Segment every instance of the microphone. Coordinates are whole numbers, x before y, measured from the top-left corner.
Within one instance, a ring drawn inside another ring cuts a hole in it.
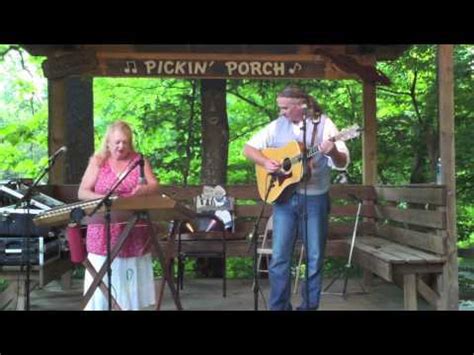
[[[66,152],[67,151],[67,147],[65,146],[60,147],[57,151],[56,149],[56,151],[49,159],[49,161],[53,161],[61,154]]]
[[[143,154],[140,154],[139,167],[140,165],[140,175],[138,183],[140,185],[146,185],[147,183],[147,181],[145,177],[144,168],[145,163],[144,159]]]

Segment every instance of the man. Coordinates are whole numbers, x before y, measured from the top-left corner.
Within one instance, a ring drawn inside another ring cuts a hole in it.
[[[291,276],[290,269],[297,230],[308,249],[308,289],[305,281],[301,285],[302,302],[297,310],[315,310],[319,307],[322,284],[322,272],[325,246],[327,235],[330,203],[329,199],[330,177],[331,168],[345,170],[350,162],[349,151],[343,141],[333,142],[329,140],[339,132],[333,122],[324,114],[315,100],[298,87],[290,85],[278,95],[277,102],[280,112],[280,117],[273,121],[253,136],[246,144],[243,152],[246,157],[265,168],[268,173],[274,173],[280,170],[281,162],[266,157],[261,150],[267,148],[280,148],[295,140],[303,143],[303,117],[306,117],[306,147],[317,146],[319,152],[309,160],[310,174],[306,180],[306,189],[303,181],[299,182],[290,197],[276,200],[273,205],[273,224],[272,257],[269,268],[270,291],[269,306],[271,310],[291,310]],[[305,224],[303,218],[305,189],[306,191],[307,233],[305,233]],[[306,234],[308,238],[307,242],[303,239]]]

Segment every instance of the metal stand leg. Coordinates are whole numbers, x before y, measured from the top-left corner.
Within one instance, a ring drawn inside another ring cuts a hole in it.
[[[300,271],[303,259],[304,253],[304,244],[301,245],[301,246],[299,259],[295,274],[295,281],[293,294],[297,294],[298,290],[298,285],[299,281]]]
[[[352,268],[352,259],[353,251],[355,244],[356,237],[358,224],[362,203],[362,201],[354,196],[350,195],[359,202],[358,207],[354,229],[351,244],[350,251],[347,263],[344,267],[344,269],[338,272],[334,278],[330,282],[323,291],[322,294],[329,295],[335,295],[342,296],[344,299],[348,293],[347,290],[348,280],[350,271]],[[333,285],[336,280],[341,279],[339,278],[343,278],[343,287],[342,292],[326,292]],[[366,294],[367,292],[359,280],[359,284],[363,291],[353,292],[349,292],[352,294]]]

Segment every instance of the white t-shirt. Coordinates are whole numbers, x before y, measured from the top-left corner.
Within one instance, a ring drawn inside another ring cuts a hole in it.
[[[299,142],[303,142],[303,134],[302,130],[303,122],[294,123],[282,115],[280,117],[273,121],[258,132],[247,142],[248,145],[260,150],[267,148],[279,148],[285,146],[291,141],[295,140]],[[315,195],[324,193],[328,191],[330,186],[329,175],[322,179],[318,177],[315,171],[312,171],[312,176],[307,186],[307,190],[308,194]],[[329,167],[338,170],[345,170],[350,162],[350,156],[349,151],[346,145],[343,141],[336,141],[335,143],[339,152],[346,154],[347,158],[346,163],[344,167],[336,167],[331,158],[327,155]],[[334,123],[325,115],[324,129],[322,139],[326,140],[337,135],[338,131]],[[314,125],[308,117],[306,126],[307,126],[306,140],[308,148],[311,142]],[[315,145],[319,144],[318,143],[316,134]]]

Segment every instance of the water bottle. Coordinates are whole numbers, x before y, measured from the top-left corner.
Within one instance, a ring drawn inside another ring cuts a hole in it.
[[[438,158],[437,164],[436,167],[436,182],[438,185],[442,185],[443,184],[442,167],[441,158]]]
[[[66,230],[66,234],[68,242],[70,252],[70,256],[71,262],[76,264],[80,264],[86,260],[87,254],[86,246],[85,241],[83,230],[80,225],[76,224],[69,224]]]

